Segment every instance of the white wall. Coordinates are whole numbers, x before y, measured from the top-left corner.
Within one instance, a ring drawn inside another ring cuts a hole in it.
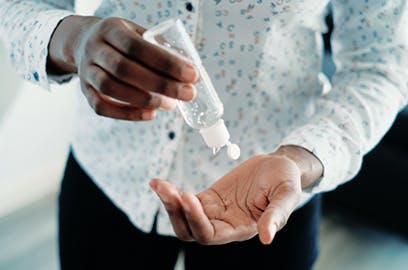
[[[61,86],[54,85],[52,93],[46,91],[21,79],[11,66],[5,48],[0,43],[0,186],[0,218],[28,205],[51,193],[57,192],[64,167],[70,137],[73,113],[76,104],[75,99],[76,89],[75,81],[67,85]],[[101,0],[95,1],[79,1],[77,5],[77,14],[90,15],[99,5]]]
[[[3,117],[5,113],[9,107],[18,91],[19,87],[21,83],[14,71],[10,66],[9,60],[3,46],[2,42],[0,40],[0,100],[0,126]]]
[[[64,167],[70,137],[73,112],[76,107],[74,82],[64,86],[53,86],[53,93],[48,92],[30,83],[24,81],[16,75],[5,56],[5,52],[1,48],[0,53],[0,109],[0,218],[26,206],[53,192],[58,190],[61,174]]]

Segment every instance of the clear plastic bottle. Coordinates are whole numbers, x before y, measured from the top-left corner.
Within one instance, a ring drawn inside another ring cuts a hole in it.
[[[172,53],[193,63],[199,72],[200,78],[194,85],[197,91],[197,95],[195,99],[189,102],[177,101],[177,106],[187,124],[193,128],[199,131],[208,147],[212,148],[215,155],[222,147],[227,146],[227,151],[229,158],[236,160],[240,157],[240,150],[239,146],[230,142],[230,135],[222,117],[224,112],[224,107],[209,77],[193,44],[182,23],[179,19],[170,19],[159,24],[147,30],[143,35],[144,39]]]

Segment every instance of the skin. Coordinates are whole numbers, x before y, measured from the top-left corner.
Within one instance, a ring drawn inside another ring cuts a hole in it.
[[[198,73],[193,65],[144,40],[142,36],[146,29],[129,21],[118,18],[112,18],[102,19],[97,17],[81,16],[69,16],[60,23],[54,32],[49,44],[49,52],[47,66],[48,74],[58,74],[77,73],[80,80],[81,89],[94,111],[99,115],[117,119],[134,121],[145,120],[153,120],[157,108],[167,110],[175,108],[174,99],[189,101],[195,97],[196,93],[193,84],[198,78]]]
[[[236,241],[243,241],[251,238],[259,234],[260,241],[264,244],[270,244],[279,230],[283,228],[300,201],[302,189],[314,183],[323,174],[323,167],[319,160],[306,150],[296,146],[286,146],[279,149],[274,153],[267,155],[257,155],[247,160],[225,175],[207,189],[195,195],[187,192],[182,192],[172,183],[158,179],[153,179],[150,183],[151,188],[157,193],[166,208],[174,230],[178,237],[185,241],[196,241],[202,244],[210,245],[223,244]]]
[[[193,83],[197,81],[199,75],[193,65],[149,43],[142,38],[145,29],[129,21],[118,18],[109,18],[105,19],[89,16],[68,16],[58,26],[50,39],[47,69],[48,74],[62,74],[77,73],[80,80],[81,90],[96,113],[102,116],[123,120],[138,121],[146,121],[154,119],[157,109],[171,110],[175,108],[175,99],[191,101],[196,95]],[[171,220],[173,228],[179,238],[185,241],[194,241],[209,245],[248,240],[258,234],[262,243],[270,244],[276,234],[286,223],[290,215],[298,205],[302,189],[314,183],[323,173],[323,166],[313,154],[298,146],[284,146],[271,154],[255,156],[247,160],[228,173],[207,189],[197,194],[183,193],[172,183],[158,179],[153,179],[150,184],[165,206]]]

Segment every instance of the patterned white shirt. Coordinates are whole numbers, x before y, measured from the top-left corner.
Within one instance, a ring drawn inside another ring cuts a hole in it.
[[[72,144],[75,156],[84,169],[116,206],[124,212],[135,226],[144,231],[150,231],[156,212],[160,209],[158,219],[158,233],[174,236],[168,217],[157,196],[150,189],[148,183],[154,177],[170,180],[185,190],[196,192],[203,190],[241,162],[255,155],[269,153],[279,146],[288,144],[302,146],[315,154],[324,165],[324,176],[311,188],[304,191],[304,197],[299,207],[315,193],[328,191],[353,178],[361,166],[363,156],[375,146],[390,127],[397,114],[407,103],[408,62],[407,58],[408,2],[403,0],[331,0],[335,28],[332,38],[332,51],[337,70],[330,85],[322,79],[321,66],[323,51],[322,34],[327,30],[324,19],[328,0],[253,0],[249,1],[231,0],[151,0],[147,1],[121,0],[114,1],[104,0],[95,12],[95,16],[126,18],[146,28],[172,17],[181,19],[194,41],[225,108],[224,118],[234,142],[240,143],[242,153],[239,161],[230,161],[224,153],[214,157],[198,133],[186,125],[178,111],[160,112],[155,120],[148,122],[133,122],[110,119],[96,115],[78,90],[79,103]],[[16,69],[25,79],[48,89],[51,83],[62,83],[70,77],[50,77],[46,72],[47,46],[54,29],[61,19],[75,13],[74,0],[0,0],[0,33],[9,49],[10,58]]]

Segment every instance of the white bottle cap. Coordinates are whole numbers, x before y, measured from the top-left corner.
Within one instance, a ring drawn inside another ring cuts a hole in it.
[[[241,153],[240,148],[237,144],[233,144],[229,143],[228,146],[227,152],[230,159],[236,160],[239,159]]]
[[[230,139],[230,135],[228,130],[223,119],[219,119],[213,126],[206,128],[200,130],[200,133],[208,147],[215,149],[223,148],[226,144],[228,148],[227,154],[228,153],[229,158],[236,160],[240,157],[240,150],[239,146],[235,144],[231,144]]]

